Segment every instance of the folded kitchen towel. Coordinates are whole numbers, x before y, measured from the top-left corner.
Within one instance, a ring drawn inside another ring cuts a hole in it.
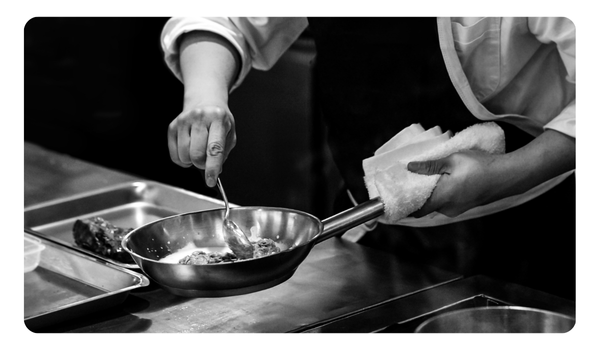
[[[496,123],[488,122],[471,126],[458,133],[454,136],[442,142],[428,143],[432,145],[414,153],[414,146],[409,157],[402,157],[398,160],[392,160],[389,155],[393,152],[400,154],[401,150],[390,150],[363,161],[364,179],[370,198],[380,197],[384,204],[385,214],[378,220],[383,223],[392,224],[396,223],[422,207],[433,191],[441,175],[423,175],[414,173],[407,170],[407,164],[412,161],[423,161],[440,159],[462,150],[478,150],[495,154],[505,153],[505,145],[504,132]]]

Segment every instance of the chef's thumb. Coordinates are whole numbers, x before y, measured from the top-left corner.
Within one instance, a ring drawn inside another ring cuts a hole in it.
[[[409,162],[407,165],[407,169],[412,172],[424,175],[428,175],[443,174],[445,170],[446,165],[445,158],[444,159],[425,161],[419,161]]]

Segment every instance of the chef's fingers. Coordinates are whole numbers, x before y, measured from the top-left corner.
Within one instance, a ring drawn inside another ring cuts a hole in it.
[[[443,158],[438,160],[409,162],[407,165],[407,169],[412,172],[423,175],[433,175],[438,174],[442,175],[447,174],[450,170],[450,164],[448,158]],[[439,207],[438,192],[434,190],[431,195],[420,209],[410,214],[411,217],[420,218],[425,216],[440,209]]]
[[[175,119],[169,124],[168,133],[168,142],[169,154],[172,161],[176,164],[183,167],[188,167],[191,165],[185,163],[181,161],[179,154],[178,137],[179,129],[177,119]]]
[[[177,152],[179,160],[179,164],[184,167],[190,167],[192,164],[190,156],[190,132],[191,126],[186,123],[181,123],[178,125],[177,136]]]
[[[206,159],[208,132],[206,126],[196,123],[191,126],[190,155],[191,160],[193,165],[199,169],[205,169],[206,165]]]
[[[421,218],[435,211],[433,208],[432,202],[428,201],[427,201],[420,209],[410,214],[409,216],[416,218]]]
[[[215,122],[210,125],[210,129],[208,131],[208,140],[206,146],[206,163],[205,180],[208,187],[215,187],[217,178],[221,172],[223,163],[225,158],[225,150],[227,146],[227,137],[230,127],[226,124],[219,122]]]
[[[235,146],[237,142],[237,138],[234,127],[232,127],[229,131],[227,135],[227,141],[225,150],[224,155],[223,163],[225,162],[230,152]]]
[[[438,160],[422,161],[415,161],[407,163],[407,169],[412,172],[423,175],[427,175],[442,174],[446,173],[448,165],[447,158],[443,158]]]

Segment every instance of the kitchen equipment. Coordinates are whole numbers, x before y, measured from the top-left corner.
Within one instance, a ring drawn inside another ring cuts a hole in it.
[[[223,233],[226,244],[239,259],[248,259],[253,257],[254,253],[254,248],[244,233],[235,222],[229,219],[230,209],[229,203],[223,187],[220,178],[217,178],[217,185],[225,204],[225,211],[223,219]]]
[[[30,272],[34,270],[38,265],[41,257],[41,252],[46,248],[39,239],[25,233],[24,236],[24,273]]]
[[[497,306],[495,307],[484,307],[472,308],[444,313],[431,318],[424,322],[416,329],[416,333],[565,333],[572,329],[575,323],[574,318],[558,313],[534,308],[514,306]]]
[[[25,227],[33,230],[46,239],[69,247],[80,252],[128,269],[140,269],[135,263],[125,263],[95,253],[79,246],[75,243],[72,230],[74,223],[77,219],[89,219],[96,216],[102,217],[117,226],[125,228],[134,228],[156,220],[177,214],[200,210],[219,208],[223,207],[222,201],[171,186],[156,182],[144,180],[145,181],[134,181],[113,185],[79,194],[37,204],[26,207],[24,213],[24,221]]]
[[[35,331],[57,324],[61,322],[97,312],[122,303],[132,290],[148,286],[150,282],[146,276],[97,259],[41,237],[36,232],[25,229],[25,235],[37,239],[45,248],[36,269],[24,275],[24,318],[25,324],[30,330]]]
[[[172,294],[189,297],[208,296],[224,296],[248,293],[274,286],[290,278],[314,245],[362,223],[382,215],[384,211],[384,204],[377,197],[322,221],[310,214],[292,209],[261,207],[238,207],[230,209],[230,216],[244,231],[250,233],[250,238],[270,238],[281,246],[281,252],[263,257],[224,263],[204,265],[186,265],[163,262],[158,260],[191,244],[199,249],[221,250],[226,246],[223,237],[223,209],[217,209],[187,213],[169,217],[138,227],[125,236],[122,242],[123,248],[130,253],[135,261],[145,274]]]

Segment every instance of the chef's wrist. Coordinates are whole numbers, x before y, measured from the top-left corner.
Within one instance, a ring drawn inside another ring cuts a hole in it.
[[[181,44],[179,58],[184,86],[184,108],[202,103],[209,104],[227,105],[230,88],[234,81],[237,68],[237,55],[228,45],[224,45],[218,36],[207,32],[193,32],[185,36]]]
[[[490,187],[497,199],[524,193],[540,184],[575,168],[575,140],[568,136],[552,130],[547,130],[528,144],[518,150],[498,156],[496,160],[492,165],[491,174],[494,180]]]
[[[228,104],[228,95],[226,94],[203,93],[199,92],[195,92],[184,95],[184,101],[183,105],[185,110],[193,109],[199,106],[214,106],[223,108],[227,108]]]
[[[519,163],[515,161],[517,158],[510,154],[494,155],[494,160],[490,165],[489,174],[488,176],[490,180],[487,188],[486,197],[481,204],[486,204],[508,197],[519,194],[526,191],[526,186],[524,183],[524,177],[528,176],[526,170],[521,167]]]

